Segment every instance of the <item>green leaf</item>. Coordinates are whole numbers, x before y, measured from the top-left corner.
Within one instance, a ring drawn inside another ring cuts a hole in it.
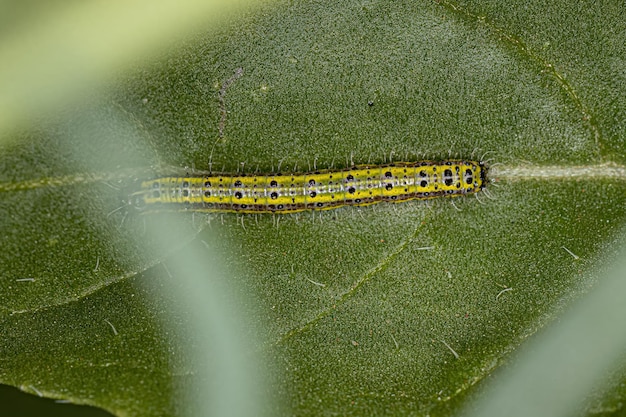
[[[219,414],[219,405],[245,416],[253,406],[256,414],[455,415],[486,391],[482,382],[507,363],[518,349],[596,283],[606,263],[614,259],[626,216],[626,170],[623,165],[626,98],[624,6],[609,3],[589,4],[582,10],[568,2],[544,3],[301,1],[267,5],[168,49],[166,57],[126,72],[106,93],[51,121],[35,123],[2,152],[0,173],[2,249],[0,257],[0,330],[0,381],[33,393],[102,407],[119,415],[181,415],[193,413],[192,397],[204,399],[201,412]],[[473,198],[340,209],[319,214],[247,216],[189,213],[174,219],[164,213],[139,215],[124,203],[138,180],[171,171],[284,172],[446,156],[490,160],[488,192]],[[624,398],[623,388],[580,405],[582,411],[608,413]],[[243,395],[229,396],[254,367],[259,370]]]
[[[488,388],[488,394],[479,399],[478,406],[468,414],[478,416],[493,416],[508,415],[525,416],[530,415],[563,416],[578,414],[588,403],[588,393],[602,394],[606,377],[611,374],[610,383],[615,384],[619,380],[616,376],[623,376],[623,370],[615,367],[622,362],[626,335],[615,331],[615,324],[623,322],[626,312],[622,298],[625,284],[626,267],[623,249],[621,255],[622,261],[587,296],[577,302],[562,316],[560,321],[549,326],[549,330],[523,347],[517,354],[520,359],[516,364],[516,370],[506,368]],[[597,409],[590,410],[590,414],[619,414],[619,396],[611,399],[614,404],[607,406],[606,399],[602,410]]]

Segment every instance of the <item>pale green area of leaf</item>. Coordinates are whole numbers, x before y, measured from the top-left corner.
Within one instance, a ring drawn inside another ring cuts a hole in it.
[[[230,334],[248,356],[260,355],[269,377],[262,387],[273,403],[258,409],[273,415],[453,415],[466,405],[469,394],[483,395],[482,383],[526,341],[595,283],[605,262],[613,259],[626,214],[626,183],[621,165],[610,175],[572,178],[573,166],[594,170],[621,160],[624,86],[618,70],[611,79],[611,62],[624,59],[623,42],[605,54],[605,28],[623,16],[623,7],[590,6],[583,35],[595,39],[584,53],[597,61],[588,68],[573,59],[575,45],[548,54],[529,34],[569,37],[539,22],[553,9],[525,1],[528,12],[521,18],[523,8],[423,2],[306,2],[270,6],[169,50],[166,58],[129,72],[102,101],[89,102],[64,119],[35,127],[2,155],[2,245],[0,292],[3,296],[1,328],[10,336],[0,343],[0,381],[53,397],[95,404],[124,415],[180,414],[190,395],[197,393],[197,366],[191,358],[201,344],[186,331],[190,316],[174,307],[187,304],[168,283],[172,277],[200,274],[213,267],[186,259],[187,253],[202,253],[205,241],[229,274],[208,280],[232,300],[223,309],[211,298],[207,321],[237,313],[239,330]],[[169,167],[255,172],[284,171],[424,157],[482,157],[492,160],[495,183],[488,198],[389,205],[292,216],[185,215],[174,240],[166,214],[140,216],[122,206],[127,191],[150,170],[161,173]],[[588,411],[606,414],[619,407],[625,393],[619,390],[581,406]],[[551,16],[570,28],[581,15],[562,4]],[[544,166],[559,174],[533,179],[510,168]],[[208,349],[217,367],[224,344]],[[195,301],[207,293],[181,284]],[[167,249],[153,229],[173,237]],[[173,267],[177,264],[190,265],[189,275]],[[614,99],[604,100],[610,84]],[[244,75],[229,82],[240,67]],[[221,374],[209,365],[210,376]]]
[[[470,19],[479,18],[496,27],[502,28],[503,32],[519,41],[535,59],[550,65],[564,78],[577,105],[586,115],[582,120],[597,137],[600,151],[605,155],[623,162],[626,156],[626,94],[626,10],[623,2],[608,0],[592,2],[537,2],[528,7],[526,3],[510,3],[488,0],[463,0],[456,3],[460,14]]]
[[[44,2],[38,1],[0,3],[0,22],[4,23],[0,32],[0,55],[3,63],[0,68],[0,138],[6,138],[6,132],[37,122],[45,114],[94,95],[100,87],[118,76],[134,62],[140,62],[161,51],[164,45],[181,41],[181,35],[200,28],[215,27],[231,16],[233,11],[248,3],[240,0],[232,1],[208,0],[111,2],[104,0],[87,2]]]

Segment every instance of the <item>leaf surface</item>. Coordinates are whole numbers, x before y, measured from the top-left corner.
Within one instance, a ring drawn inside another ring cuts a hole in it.
[[[308,415],[454,415],[477,385],[509,359],[509,355],[594,284],[603,263],[610,257],[625,219],[624,114],[624,6],[592,4],[582,13],[567,3],[502,5],[496,2],[307,2],[270,4],[169,51],[168,58],[134,70],[103,98],[59,121],[35,129],[2,153],[0,223],[3,235],[0,330],[1,381],[46,396],[97,405],[120,415],[184,414],[186,392],[194,392],[197,371],[187,349],[197,343],[184,330],[190,318],[178,309],[187,301],[169,286],[179,275],[173,266],[204,243],[227,272],[207,279],[233,296],[248,354],[263,358],[257,366],[266,372],[268,403],[259,413]],[[134,214],[123,202],[138,180],[169,171],[286,172],[403,160],[452,157],[490,160],[488,194],[474,198],[338,209],[320,214],[239,216],[183,213],[177,237],[165,245],[152,231],[166,230],[167,216]],[[595,408],[602,411],[623,397],[618,391]],[[198,272],[214,268],[192,260]]]

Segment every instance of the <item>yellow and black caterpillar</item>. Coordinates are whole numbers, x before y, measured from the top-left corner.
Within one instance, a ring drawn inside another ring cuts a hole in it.
[[[207,212],[262,213],[292,213],[314,210],[326,210],[346,206],[363,206],[383,202],[396,202],[458,196],[477,193],[486,186],[487,167],[482,162],[459,160],[398,162],[384,165],[356,165],[347,169],[317,171],[304,173],[251,174],[199,173],[183,176],[165,176],[141,182],[140,189],[130,194],[130,203],[141,210],[155,211],[187,210]]]

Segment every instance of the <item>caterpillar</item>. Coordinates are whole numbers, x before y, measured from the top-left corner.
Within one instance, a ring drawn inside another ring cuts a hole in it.
[[[441,197],[453,197],[477,193],[486,186],[487,166],[481,162],[461,160],[428,161],[400,162],[381,165],[356,165],[349,168],[336,170],[330,169],[304,173],[244,174],[213,173],[203,172],[182,176],[164,176],[141,182],[139,189],[131,193],[128,201],[140,211],[187,210],[206,212],[264,213],[292,213],[315,210],[327,210],[347,206],[365,206],[382,202],[400,202],[412,200],[423,200]]]

